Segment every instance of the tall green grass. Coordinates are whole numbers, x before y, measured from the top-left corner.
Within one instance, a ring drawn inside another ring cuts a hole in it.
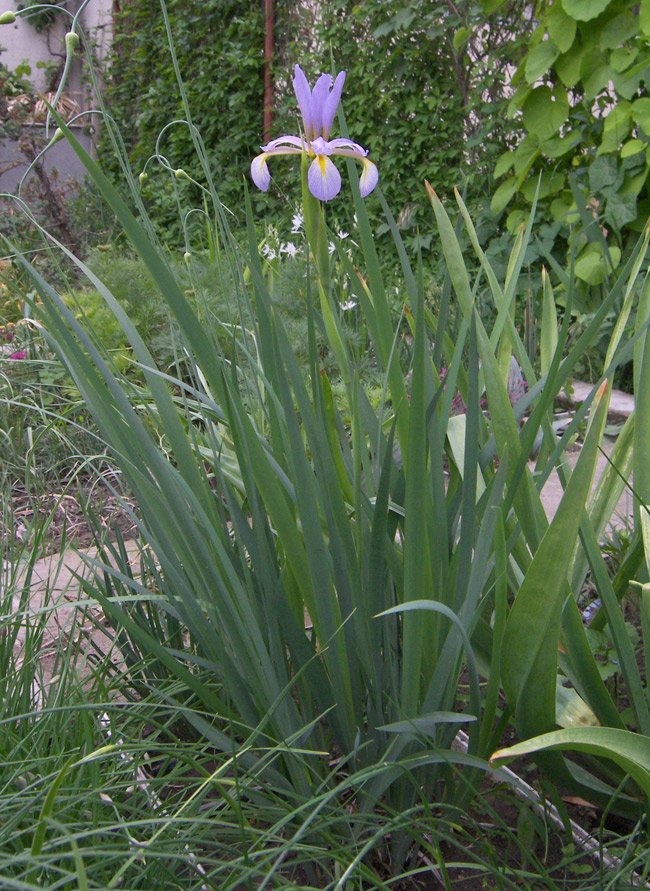
[[[609,580],[598,543],[634,463],[640,517],[649,501],[641,450],[647,441],[646,402],[625,430],[594,499],[589,499],[610,396],[606,382],[596,387],[558,442],[552,426],[553,403],[616,300],[623,298],[624,315],[638,302],[636,335],[623,343],[624,318],[612,335],[605,377],[633,353],[638,393],[644,394],[650,368],[646,355],[649,288],[641,273],[649,236],[647,232],[578,341],[568,345],[571,293],[560,321],[549,278],[544,276],[541,365],[528,356],[513,320],[515,298],[534,216],[515,240],[505,281],[498,281],[478,242],[470,216],[458,195],[456,227],[439,197],[430,192],[432,217],[448,270],[439,307],[426,303],[421,267],[412,268],[389,208],[378,191],[404,280],[404,323],[396,326],[363,200],[351,175],[359,252],[353,258],[332,232],[336,261],[308,266],[304,285],[308,359],[300,363],[269,290],[247,197],[248,229],[240,243],[232,235],[187,104],[179,71],[179,90],[204,177],[207,250],[187,244],[189,274],[194,253],[222,274],[237,321],[198,317],[134,190],[134,210],[59,120],[59,125],[146,267],[177,326],[182,375],[159,368],[126,311],[96,274],[63,246],[49,240],[100,295],[122,328],[146,386],[136,386],[115,367],[98,331],[92,334],[26,257],[20,261],[39,298],[33,304],[47,338],[69,371],[138,506],[142,572],[133,573],[124,549],[115,545],[81,585],[110,619],[135,699],[174,715],[172,737],[190,737],[216,761],[193,792],[176,800],[176,815],[149,835],[153,851],[162,837],[178,840],[175,826],[201,834],[201,802],[212,793],[221,798],[243,839],[252,828],[247,809],[262,794],[283,812],[264,826],[262,859],[242,841],[242,871],[229,887],[265,876],[262,887],[289,886],[287,864],[308,864],[328,843],[331,823],[356,853],[336,882],[365,882],[371,850],[385,846],[398,873],[422,839],[407,816],[435,802],[464,809],[491,758],[514,757],[520,748],[494,754],[509,720],[548,778],[586,798],[636,816],[650,788],[648,697],[617,606],[626,586]],[[604,619],[613,634],[633,717],[628,727],[599,672],[576,603],[588,571],[599,585]],[[539,494],[568,442],[588,424],[575,471],[559,468],[567,487],[550,524]],[[384,392],[379,407],[369,399],[359,368],[358,333],[364,336]],[[360,308],[359,332],[348,332],[338,304],[346,279]],[[524,374],[529,392],[513,406],[507,389],[513,355]],[[493,304],[488,327],[477,310],[475,295],[487,283]],[[143,854],[133,853],[116,871],[108,887],[117,885]],[[461,230],[480,266],[472,278],[460,242]],[[98,757],[89,752],[64,770],[97,769]],[[451,749],[460,727],[469,734],[467,755]],[[632,549],[635,575],[644,556],[640,529]],[[579,764],[563,755],[568,748],[589,753]],[[452,413],[458,391],[466,411]],[[575,728],[576,717],[600,727]],[[384,813],[398,815],[387,832]],[[355,819],[339,813],[347,800]],[[534,445],[539,448],[535,467],[528,461]],[[449,326],[452,303],[460,323]]]

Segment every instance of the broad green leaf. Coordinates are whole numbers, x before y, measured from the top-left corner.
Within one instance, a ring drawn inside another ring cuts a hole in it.
[[[567,118],[569,113],[569,103],[566,91],[559,84],[553,92],[548,86],[541,86],[532,90],[523,105],[523,118],[525,127],[530,133],[534,133],[543,141],[556,135]]]
[[[626,46],[613,50],[610,56],[610,64],[617,73],[623,73],[634,62],[638,55],[640,48],[639,46]],[[630,98],[628,95],[624,98]]]
[[[569,593],[567,574],[577,541],[579,522],[588,500],[607,411],[607,387],[604,383],[596,397],[592,418],[582,451],[556,513],[535,554],[512,607],[506,626],[501,653],[501,668],[504,690],[513,709],[521,735],[527,737],[554,726],[558,649],[562,608]]]
[[[548,12],[546,19],[546,23],[550,39],[552,40],[559,49],[561,53],[565,53],[571,48],[575,38],[577,27],[575,20],[566,14],[559,3],[554,3]]]
[[[552,40],[546,40],[533,48],[528,54],[526,58],[525,69],[525,75],[528,83],[533,84],[544,74],[551,69],[552,65],[560,54],[560,50]]]
[[[592,192],[601,193],[606,196],[614,194],[623,183],[624,176],[624,172],[619,166],[617,160],[614,156],[602,156],[597,158],[591,165],[589,169],[589,186]]]
[[[650,98],[644,97],[633,101],[631,108],[632,116],[635,122],[642,127],[646,134],[650,136]]]
[[[639,15],[639,22],[641,29],[646,36],[650,36],[650,0],[641,0]]]
[[[620,142],[629,130],[629,124],[632,113],[632,105],[627,101],[622,100],[609,112],[605,118],[604,125],[604,132],[608,132],[614,130],[620,135]]]
[[[566,154],[578,145],[582,141],[583,137],[579,130],[572,130],[562,136],[556,136],[546,140],[541,144],[540,148],[543,154],[549,158],[554,159],[562,156]]]
[[[623,44],[638,33],[640,24],[637,15],[630,12],[623,12],[608,22],[606,27],[602,31],[600,41],[600,47],[603,49],[615,49]]]
[[[648,177],[649,170],[644,164],[640,172],[635,175],[630,176],[626,175],[619,193],[622,197],[633,196],[638,199],[638,197],[644,188]],[[635,216],[637,223],[644,223],[648,215],[640,210],[637,204],[637,210]]]
[[[555,221],[566,221],[568,214],[576,212],[576,206],[571,192],[565,191],[562,195],[553,201],[550,208],[552,216]]]
[[[455,32],[453,40],[453,45],[454,49],[458,50],[462,45],[464,45],[471,36],[473,32],[471,28],[461,27]]]
[[[608,262],[606,262],[601,252],[599,245],[592,245],[587,250],[583,251],[576,261],[574,269],[576,276],[583,281],[590,285],[596,285],[602,283],[606,278],[610,267]],[[613,245],[609,250],[612,268],[616,268],[620,261],[620,249]]]
[[[640,59],[631,67],[626,67],[621,74],[612,66],[612,83],[618,95],[628,100],[633,100],[638,93],[642,83],[645,83],[648,61],[647,55],[643,54]],[[618,60],[620,63],[620,56]]]
[[[580,78],[580,72],[582,63],[582,59],[586,52],[586,47],[582,46],[577,49],[573,48],[559,57],[555,64],[555,70],[560,78],[561,82],[569,89],[573,88],[578,82]]]
[[[536,196],[540,199],[556,194],[562,190],[565,184],[565,175],[561,172],[544,171],[538,181],[531,178],[524,184],[521,191],[527,201],[532,202]]]
[[[649,145],[645,141],[635,138],[633,138],[624,144],[621,150],[620,155],[621,159],[636,155],[645,149]]]
[[[640,734],[625,730],[602,727],[589,727],[559,730],[540,735],[494,753],[489,762],[494,765],[508,761],[521,756],[551,750],[578,751],[610,759],[631,776],[646,795],[650,797],[650,739]]]
[[[497,188],[492,198],[490,206],[491,212],[496,216],[502,212],[515,194],[516,190],[517,181],[515,177],[510,177]]]
[[[527,174],[539,153],[539,140],[537,136],[533,134],[528,134],[517,147],[514,153],[514,170],[520,183]]]
[[[512,167],[514,163],[514,151],[508,151],[500,156],[494,168],[494,177],[499,178],[509,171]]]
[[[637,218],[637,202],[635,194],[622,195],[618,193],[611,196],[608,200],[606,206],[606,220],[610,221],[616,230],[620,231],[628,223]]]
[[[612,67],[608,64],[604,64],[596,66],[585,65],[584,58],[581,68],[581,77],[583,82],[585,97],[587,99],[593,99],[600,93],[606,90],[616,73]]]
[[[611,0],[562,0],[562,7],[567,15],[579,21],[589,21],[595,18],[603,12],[609,4]]]

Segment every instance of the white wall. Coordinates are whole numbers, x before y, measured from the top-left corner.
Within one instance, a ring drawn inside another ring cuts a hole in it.
[[[12,71],[25,60],[31,65],[31,74],[27,76],[39,92],[46,89],[45,70],[36,67],[39,61],[65,61],[64,35],[70,28],[72,17],[61,9],[50,29],[39,33],[21,14],[13,24],[0,26],[0,61]],[[110,44],[112,0],[89,0],[79,19],[83,32],[93,47],[97,58],[101,58]],[[18,149],[16,141],[0,140],[0,192],[10,191],[14,189],[27,169],[27,162]],[[45,155],[44,162],[47,171],[56,167],[64,179],[72,178],[83,179],[84,171],[74,152],[66,142],[59,142]],[[94,106],[88,85],[82,78],[82,54],[75,58],[65,89],[83,111]],[[87,130],[79,129],[76,134],[86,149],[92,152],[91,136]],[[39,124],[29,124],[30,133],[45,142],[45,128]],[[0,13],[9,10],[17,12],[15,0],[0,0]],[[68,0],[67,8],[73,15],[81,7],[83,0]],[[98,125],[95,117],[92,124]]]
[[[4,48],[0,56],[0,61],[12,71],[25,60],[31,65],[31,73],[29,79],[40,92],[46,87],[45,72],[37,67],[37,62],[63,59],[65,55],[63,39],[71,24],[71,15],[63,9],[56,13],[56,19],[51,28],[39,34],[22,13],[13,24],[0,26],[0,47]],[[90,0],[81,13],[80,20],[83,30],[90,42],[96,45],[97,54],[101,57],[110,43],[112,0]],[[68,91],[83,109],[88,107],[89,98],[82,83],[80,61],[76,61],[72,74]],[[0,12],[9,11],[18,12],[15,0],[0,0]],[[82,6],[81,0],[68,0],[67,9],[73,14]]]

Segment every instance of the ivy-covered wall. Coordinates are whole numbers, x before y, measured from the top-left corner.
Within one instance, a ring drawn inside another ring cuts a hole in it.
[[[392,210],[405,223],[418,221],[418,210],[428,204],[424,184],[426,178],[435,189],[446,192],[461,183],[467,172],[465,150],[465,128],[467,109],[458,83],[452,40],[440,40],[437,29],[446,27],[451,37],[459,20],[430,0],[416,0],[407,5],[401,0],[385,0],[381,3],[360,3],[353,0],[332,0],[326,6],[320,27],[319,43],[324,49],[321,63],[327,71],[330,48],[337,67],[347,70],[344,106],[351,137],[368,149],[380,172],[380,185]]]
[[[275,117],[272,134],[298,133],[297,112],[291,86],[294,63],[299,62],[312,80],[322,71],[346,69],[348,76],[342,99],[351,137],[369,150],[380,171],[380,183],[391,207],[404,225],[418,221],[418,210],[426,205],[424,179],[446,195],[471,172],[489,174],[489,163],[481,167],[481,140],[468,150],[468,140],[481,129],[481,108],[471,84],[476,57],[453,41],[459,29],[484,16],[479,6],[453,13],[454,5],[433,0],[384,0],[380,3],[337,0],[319,4],[302,0],[275,0],[274,41]],[[167,0],[176,50],[194,118],[206,144],[222,201],[237,213],[242,206],[242,179],[263,138],[264,60],[264,0]],[[136,176],[152,153],[160,130],[182,113],[159,0],[120,0],[116,7],[114,54],[106,77],[108,104],[127,146]],[[297,195],[291,160],[279,159],[272,166],[272,185],[267,195],[251,190],[257,205],[273,212]],[[171,166],[193,172],[191,139],[186,127],[178,126],[168,130],[160,146]],[[162,223],[178,228],[178,216],[171,200],[171,185],[164,186],[150,164],[146,189]],[[333,211],[344,219],[343,193]]]
[[[258,0],[168,0],[167,8],[174,37],[174,43],[194,120],[207,147],[221,199],[226,205],[240,203],[242,174],[246,170],[261,138],[263,91],[263,49],[264,33],[263,6]],[[106,96],[109,110],[119,128],[137,176],[154,150],[159,134],[168,123],[184,117],[159,0],[121,0],[115,16],[115,32],[112,56],[106,74]],[[173,167],[196,172],[192,142],[188,127],[179,124],[168,129],[158,148]],[[165,194],[166,179],[154,163],[147,167],[149,178],[147,187],[161,222],[177,225],[175,208]],[[111,159],[107,151],[102,159],[109,166]]]

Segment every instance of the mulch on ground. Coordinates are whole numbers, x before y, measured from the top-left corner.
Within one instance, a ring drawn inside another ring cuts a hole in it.
[[[37,547],[46,556],[60,552],[68,547],[85,548],[96,544],[98,540],[115,540],[117,530],[125,540],[137,537],[137,527],[133,516],[134,504],[126,496],[113,494],[104,487],[95,485],[87,488],[68,489],[64,491],[38,494],[29,491],[23,486],[13,486],[11,493],[11,513],[7,515],[13,520],[13,527],[1,529],[3,551],[5,556],[17,545]]]

